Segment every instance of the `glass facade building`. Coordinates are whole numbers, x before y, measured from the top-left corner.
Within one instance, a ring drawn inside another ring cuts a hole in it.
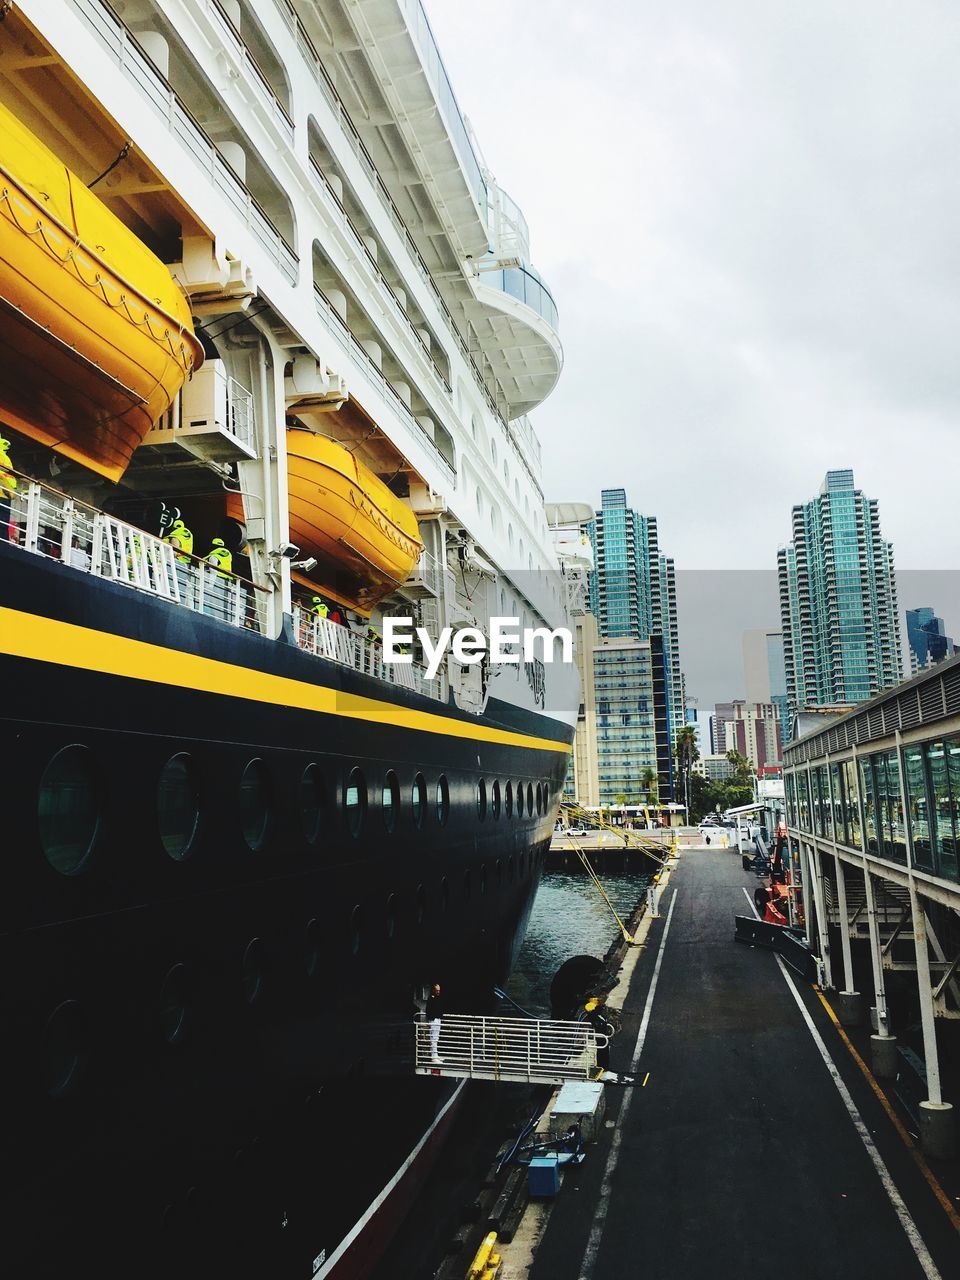
[[[595,567],[590,576],[590,607],[598,622],[600,635],[606,639],[629,638],[640,640],[656,637],[661,654],[664,688],[664,722],[659,729],[668,744],[666,766],[668,781],[666,788],[661,784],[661,800],[672,798],[673,768],[668,745],[685,721],[683,677],[680,668],[674,561],[660,553],[656,518],[645,516],[628,506],[624,489],[604,489],[601,496],[601,508],[587,529],[593,545]]]
[[[655,775],[658,797],[662,802],[668,798],[664,790],[670,786],[670,746],[666,731],[664,666],[662,644],[658,636],[641,641],[626,637],[602,641],[593,652],[593,677],[596,706],[596,739],[599,804],[615,804],[620,796],[626,797],[626,803],[642,803],[651,798],[642,781],[648,769]]]
[[[893,548],[881,537],[877,503],[855,488],[852,470],[829,471],[818,495],[808,503],[793,507],[792,540],[777,553],[788,721],[801,707],[857,703],[897,684],[903,678]]]
[[[910,674],[916,674],[920,671],[955,654],[956,648],[953,639],[946,635],[944,620],[933,613],[933,609],[928,607],[906,610],[906,619]]]

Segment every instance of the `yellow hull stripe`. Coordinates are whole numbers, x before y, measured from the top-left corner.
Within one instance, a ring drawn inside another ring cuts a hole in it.
[[[287,677],[272,674],[0,606],[0,654],[176,687],[461,739],[541,750],[571,752],[564,742],[499,729],[400,706]]]

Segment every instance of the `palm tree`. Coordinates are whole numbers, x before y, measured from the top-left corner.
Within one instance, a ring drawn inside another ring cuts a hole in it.
[[[688,816],[690,805],[690,779],[693,765],[700,756],[697,731],[693,725],[685,724],[678,730],[675,740],[674,750],[678,763],[684,801]]]

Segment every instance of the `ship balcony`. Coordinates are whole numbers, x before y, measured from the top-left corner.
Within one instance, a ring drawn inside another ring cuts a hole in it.
[[[347,626],[318,617],[296,606],[293,613],[293,631],[297,645],[305,651],[403,689],[445,702],[447,697],[446,676],[441,670],[433,680],[428,679],[424,668],[413,662],[403,663],[384,661],[381,643],[354,633]]]
[[[178,446],[197,458],[207,461],[224,462],[254,460],[258,457],[256,444],[253,397],[249,391],[227,373],[224,362],[209,358],[186,384],[171,408],[145,437],[143,444],[153,446]]]
[[[558,313],[552,295],[541,277],[532,267],[520,263],[505,265],[501,258],[480,264],[472,281],[473,300],[468,306],[468,314],[484,357],[503,392],[511,418],[527,413],[545,400],[558,382],[563,362],[563,354],[558,332]]]
[[[437,559],[427,551],[423,551],[416,565],[400,589],[405,595],[415,598],[431,597],[438,599],[442,597],[444,568]]]

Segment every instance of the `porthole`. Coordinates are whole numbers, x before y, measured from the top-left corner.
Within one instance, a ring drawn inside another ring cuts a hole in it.
[[[536,789],[536,811],[539,816],[543,811],[543,795],[542,784],[538,781]]]
[[[350,953],[354,956],[358,955],[361,947],[362,923],[362,909],[358,903],[351,912],[350,923],[349,943]]]
[[[168,760],[161,771],[157,786],[157,813],[160,836],[165,852],[173,859],[179,861],[185,859],[190,853],[199,823],[199,793],[190,756],[179,753]]]
[[[517,814],[518,818],[522,818],[524,810],[524,795],[522,782],[518,782],[516,789],[516,800]]]
[[[497,887],[499,888],[502,886],[503,878],[503,869],[502,860],[498,857],[495,864],[495,871]]]
[[[426,785],[423,776],[418,773],[413,782],[411,794],[411,810],[414,826],[418,829],[422,828],[426,807]]]
[[[398,815],[400,798],[399,791],[399,785],[396,775],[392,770],[387,772],[382,793],[382,810],[385,829],[389,833],[395,829]]]
[[[528,782],[526,791],[527,809],[528,814],[532,817],[534,809],[534,796],[532,784]]]
[[[316,978],[321,970],[324,936],[324,932],[319,920],[314,916],[307,924],[305,931],[305,953],[307,974],[311,978]]]
[[[477,787],[477,811],[479,820],[484,821],[486,816],[487,804],[487,797],[486,784],[485,780],[481,778],[478,782]]]
[[[449,810],[449,789],[447,779],[445,775],[441,775],[438,780],[436,791],[436,809],[438,822],[441,826],[445,826],[448,818]]]
[[[324,805],[324,788],[322,772],[317,764],[312,763],[307,766],[302,775],[299,786],[299,804],[301,828],[305,840],[311,845],[315,844],[320,837]]]
[[[254,1004],[262,994],[263,984],[263,947],[260,938],[253,938],[247,945],[243,954],[241,967],[242,985],[245,998],[248,1004]]]
[[[543,783],[543,799],[544,811],[548,810],[550,806],[550,791],[549,782],[545,781]]]
[[[423,925],[426,913],[426,892],[423,883],[417,886],[416,897],[416,922],[418,926]]]
[[[349,776],[345,790],[344,799],[344,805],[348,831],[355,838],[359,836],[362,827],[367,804],[367,794],[365,780],[360,768],[353,768]]]
[[[161,1032],[168,1042],[174,1043],[181,1039],[186,1021],[187,989],[187,969],[181,962],[173,966],[166,975],[161,986],[159,1001],[159,1015]]]
[[[512,783],[508,781],[505,786],[504,801],[505,818],[511,818],[513,811],[513,792]]]
[[[392,940],[396,936],[397,924],[397,900],[395,894],[390,894],[387,900],[386,907],[386,935],[388,940]]]
[[[444,877],[441,880],[441,907],[444,912],[448,911],[450,904],[450,890],[448,878]]]
[[[256,852],[263,848],[268,830],[270,815],[270,794],[269,781],[266,769],[262,761],[257,758],[249,762],[244,770],[240,785],[240,820],[244,840],[251,851]]]
[[[494,780],[492,787],[492,815],[494,820],[498,820],[500,816],[501,806],[501,793],[499,780]]]
[[[50,1016],[44,1029],[42,1044],[42,1074],[48,1093],[55,1098],[64,1095],[77,1083],[86,1047],[86,1022],[80,1005],[75,1000],[68,1000],[59,1005]]]
[[[94,770],[93,755],[85,746],[73,745],[64,748],[53,757],[44,770],[38,789],[38,825],[41,848],[50,865],[63,875],[76,875],[84,868],[94,848],[100,828],[100,797]]]

